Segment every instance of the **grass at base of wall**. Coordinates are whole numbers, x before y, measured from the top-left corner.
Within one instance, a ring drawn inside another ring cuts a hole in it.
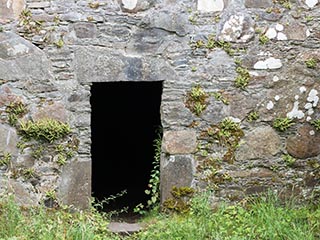
[[[237,205],[232,205],[222,204],[213,211],[207,193],[193,197],[191,205],[191,210],[188,214],[182,215],[163,215],[151,220],[152,224],[143,232],[141,232],[130,239],[143,240],[227,240],[302,240],[313,240],[320,239],[320,206],[315,204],[303,205],[299,205],[292,201],[285,203],[281,203],[277,197],[269,194],[252,199]]]
[[[320,239],[320,205],[296,205],[292,202],[283,205],[276,197],[268,195],[236,205],[222,205],[213,210],[207,192],[200,195],[196,195],[192,200],[190,212],[186,214],[163,214],[154,212],[143,219],[144,230],[134,235],[123,237],[112,234],[106,229],[109,222],[108,216],[93,209],[87,211],[71,212],[66,209],[55,210],[43,207],[31,208],[20,208],[13,200],[11,195],[0,198],[0,240],[108,240],[180,240],[252,240],[256,239],[263,240],[302,240],[313,240]]]

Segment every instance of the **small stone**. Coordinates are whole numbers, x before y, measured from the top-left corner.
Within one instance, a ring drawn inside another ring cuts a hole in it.
[[[274,106],[273,102],[271,101],[269,101],[266,108],[269,110],[271,110]]]
[[[276,37],[277,35],[277,33],[275,29],[273,28],[269,28],[265,34],[265,36],[269,38],[270,39],[272,39]]]
[[[278,33],[277,34],[277,40],[283,41],[288,39],[287,38],[287,37],[284,33],[280,32]]]
[[[132,10],[136,7],[138,0],[122,0],[123,8],[130,10]]]
[[[275,27],[277,31],[283,31],[284,27],[283,25],[278,23],[277,25],[276,23],[276,27]]]

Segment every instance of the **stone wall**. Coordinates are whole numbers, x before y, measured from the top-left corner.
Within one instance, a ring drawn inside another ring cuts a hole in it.
[[[34,204],[54,198],[61,202],[83,208],[87,207],[91,194],[90,113],[90,85],[94,82],[123,81],[163,81],[163,91],[161,109],[162,123],[164,131],[161,166],[161,192],[162,200],[169,198],[172,187],[212,188],[214,201],[239,201],[247,195],[263,192],[271,188],[285,198],[293,194],[304,199],[319,196],[320,136],[319,85],[320,49],[320,13],[318,0],[211,0],[186,1],[154,0],[69,1],[61,0],[0,0],[0,133],[0,152],[3,161],[10,158],[10,163],[2,164],[0,173],[2,190],[13,191],[23,204]],[[21,121],[36,120],[54,119],[61,123],[68,123],[73,131],[54,142],[37,142],[33,139],[24,139],[20,129]],[[18,121],[10,122],[15,115]]]

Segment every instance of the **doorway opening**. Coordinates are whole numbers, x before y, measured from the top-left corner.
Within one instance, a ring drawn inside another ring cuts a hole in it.
[[[91,129],[92,133],[91,138],[92,142],[91,146],[92,164],[92,197],[99,202],[112,196],[116,196],[125,190],[125,193],[111,201],[107,204],[103,205],[103,211],[120,211],[127,208],[127,213],[133,213],[134,207],[140,203],[146,205],[149,196],[145,194],[153,165],[155,153],[154,141],[159,135],[159,131],[161,127],[160,110],[162,90],[162,82],[105,82],[93,83],[91,87]]]

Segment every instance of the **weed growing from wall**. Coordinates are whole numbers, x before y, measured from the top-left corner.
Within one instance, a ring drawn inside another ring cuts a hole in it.
[[[234,86],[241,89],[241,90],[245,90],[248,85],[250,80],[250,76],[249,71],[245,68],[240,66],[236,68],[236,71],[238,75],[235,80],[234,82]]]
[[[305,63],[307,67],[308,68],[315,69],[317,65],[317,59],[313,58],[310,58],[306,60]]]
[[[296,161],[296,159],[290,155],[289,154],[286,154],[282,155],[282,158],[286,165],[289,166],[293,166]]]
[[[33,139],[39,141],[46,141],[50,143],[54,142],[55,140],[60,139],[66,136],[70,133],[71,133],[71,129],[69,125],[67,124],[54,119],[48,119],[41,119],[34,122],[30,120],[28,121],[20,121],[19,129],[19,133],[29,140]]]
[[[12,153],[4,153],[2,157],[0,159],[0,167],[3,166],[8,166],[11,160],[12,155],[10,154]]]
[[[276,118],[273,122],[273,127],[279,131],[283,132],[285,131],[291,126],[295,124],[293,120],[294,119],[287,118],[289,117],[281,118],[283,117],[280,117]]]
[[[316,130],[320,131],[320,119],[316,119],[318,120],[314,120],[311,122],[311,126],[312,124],[316,129]]]
[[[186,105],[190,110],[192,112],[197,116],[200,116],[203,111],[207,108],[208,100],[209,95],[208,95],[200,85],[197,85],[193,87],[192,88],[188,93],[187,91],[187,96]]]
[[[222,92],[215,92],[211,94],[217,101],[220,101],[226,105],[229,105],[229,101],[227,97],[224,96]]]
[[[251,111],[248,115],[247,117],[247,121],[250,122],[252,122],[258,120],[260,116],[259,117],[259,112],[255,111]]]
[[[19,26],[22,27],[23,32],[26,34],[35,34],[39,33],[42,28],[42,22],[34,20],[31,12],[29,9],[26,9],[21,12],[19,22]]]
[[[21,118],[27,112],[27,108],[26,108],[25,104],[20,101],[14,101],[16,102],[11,102],[10,104],[6,106],[6,112],[8,115],[8,121],[10,125],[15,126],[18,120],[18,118]]]
[[[220,144],[226,147],[227,147],[227,151],[224,156],[223,160],[228,162],[229,163],[233,163],[235,159],[235,152],[238,147],[240,140],[244,135],[244,134],[240,126],[240,124],[235,122],[229,118],[225,118],[217,125],[213,125],[207,129],[206,133],[205,133],[209,138],[213,138],[213,140],[217,140]]]

